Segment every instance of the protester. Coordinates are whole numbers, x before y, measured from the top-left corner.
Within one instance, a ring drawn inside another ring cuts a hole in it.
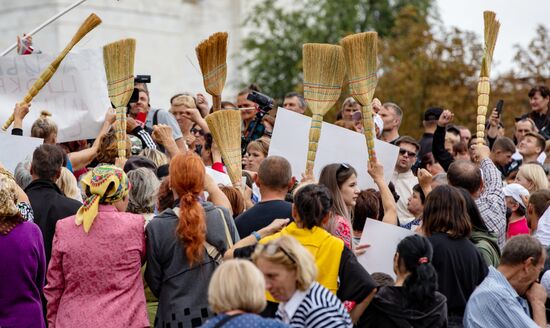
[[[446,297],[437,291],[438,277],[432,263],[433,248],[427,238],[416,235],[405,238],[399,242],[393,261],[393,269],[397,277],[395,286],[380,287],[370,306],[367,308],[365,318],[366,327],[394,327],[398,328],[405,327],[447,327],[447,312]]]
[[[546,253],[540,242],[528,235],[515,236],[508,241],[504,249],[498,268],[490,267],[487,276],[470,297],[464,314],[464,327],[468,328],[473,327],[485,328],[500,327],[547,327],[545,308],[545,303],[547,299],[547,293],[537,281],[544,266]]]
[[[521,163],[544,163],[545,157],[544,151],[546,147],[545,139],[539,134],[535,132],[527,132],[519,143],[517,148],[518,152],[521,156]],[[539,162],[539,158],[541,159]]]
[[[395,141],[395,145],[399,147],[399,153],[394,172],[391,181],[394,185],[397,193],[400,197],[397,203],[398,218],[401,224],[405,224],[408,223],[414,219],[414,215],[407,210],[407,202],[412,193],[412,189],[419,181],[412,171],[412,167],[416,161],[418,152],[420,148],[419,144],[412,138],[408,136],[404,136]]]
[[[129,199],[127,211],[131,213],[140,214],[144,217],[145,222],[149,222],[153,218],[157,191],[159,189],[160,183],[155,174],[150,169],[141,167],[127,173],[128,179],[132,187],[129,192]]]
[[[86,198],[84,204],[75,215],[59,221],[56,227],[51,260],[47,274],[47,284],[44,291],[47,301],[47,319],[49,327],[145,327],[149,326],[140,270],[142,262],[145,258],[145,241],[143,217],[125,212],[128,204],[128,194],[130,185],[126,175],[121,169],[111,165],[100,165],[85,175],[82,182]]]
[[[526,188],[530,192],[534,192],[543,189],[548,189],[548,180],[544,171],[541,165],[537,164],[524,164],[520,166],[520,167],[515,179],[516,183],[521,185]]]
[[[265,132],[265,128],[262,122],[257,121],[256,118],[258,109],[257,104],[247,99],[248,95],[254,91],[259,92],[259,88],[255,85],[251,85],[247,88],[242,90],[238,93],[237,100],[237,106],[240,111],[243,124],[242,133],[244,141],[244,147],[246,148],[249,142],[257,139],[263,136]]]
[[[268,156],[270,142],[270,138],[263,137],[253,141],[249,143],[247,149],[248,159],[247,163],[244,168],[249,171],[253,172],[257,172],[263,160]]]
[[[412,214],[413,214],[415,219],[406,224],[402,224],[401,226],[410,230],[415,231],[421,226],[422,222],[422,214],[424,209],[425,197],[424,193],[420,185],[418,184],[413,187],[413,193],[409,198],[407,204],[407,210]]]
[[[201,326],[205,328],[222,327],[228,328],[249,327],[282,328],[289,326],[277,320],[263,318],[257,314],[261,312],[266,306],[265,294],[266,284],[262,272],[257,268],[251,262],[246,260],[236,259],[222,263],[216,270],[213,275],[208,288],[208,301],[213,311],[219,315],[211,319]],[[243,286],[247,286],[247,292],[242,291]]]
[[[403,111],[397,104],[388,102],[383,104],[380,109],[378,113],[384,122],[384,126],[381,138],[384,141],[394,144],[399,138],[399,134],[398,130],[401,124],[403,115]]]
[[[507,234],[506,238],[508,239],[514,236],[522,234],[530,234],[526,217],[526,206],[524,200],[529,200],[529,191],[520,184],[509,184],[503,188],[507,207],[507,217],[508,221]]]
[[[237,217],[244,212],[245,208],[245,202],[242,193],[236,188],[232,186],[220,186],[221,191],[225,194],[231,204],[232,213],[234,217]],[[209,197],[207,201],[211,201],[211,197]]]
[[[515,147],[512,140],[506,137],[498,137],[494,142],[491,149],[490,159],[504,176],[505,176],[507,172],[505,168],[512,162],[512,156],[515,151]]]
[[[307,104],[304,98],[301,94],[294,92],[290,92],[285,95],[283,104],[283,108],[293,111],[300,114],[304,114],[304,113],[307,108]]]
[[[358,112],[361,112],[361,105],[352,97],[347,97],[342,104],[342,108],[339,114],[339,115],[343,121],[349,122],[353,122],[353,115]]]
[[[428,195],[424,209],[422,230],[431,242],[434,251],[432,263],[438,274],[438,290],[447,298],[448,320],[448,327],[462,327],[462,319],[467,301],[476,287],[485,277],[487,273],[487,267],[483,259],[472,242],[468,239],[471,233],[472,227],[467,215],[465,200],[456,187],[449,186],[438,186]]]
[[[550,210],[548,210],[550,203],[550,190],[544,189],[545,190],[540,190],[530,194],[529,201],[527,209],[528,223],[531,230],[531,234],[535,236],[544,246],[550,246]]]
[[[17,164],[17,165],[14,171],[14,177],[16,182],[20,188],[25,189],[32,181],[32,176],[30,172],[31,160],[33,160],[29,157],[23,161]]]
[[[59,188],[62,193],[67,197],[78,201],[79,202],[83,201],[81,192],[78,187],[78,183],[74,175],[66,168],[62,166],[59,178],[57,179],[56,184]]]
[[[521,118],[529,118],[533,120],[536,125],[537,129],[541,131],[544,135],[548,137],[549,130],[548,111],[550,104],[550,90],[544,85],[539,85],[534,87],[528,92],[529,102],[532,110],[528,113],[523,115]],[[544,138],[548,139],[547,137]]]
[[[260,189],[261,201],[248,210],[244,212],[235,219],[235,223],[241,238],[246,237],[255,231],[267,226],[276,218],[292,218],[291,203],[285,201],[286,194],[293,183],[290,163],[285,158],[277,156],[270,156],[263,161],[259,167],[256,183]]]
[[[438,174],[445,173],[445,171],[441,165],[436,161],[432,153],[428,152],[421,157],[419,166],[417,167],[420,169],[425,169],[433,176],[437,175]]]
[[[114,165],[118,156],[118,144],[116,134],[113,128],[102,138],[99,144],[97,155],[93,164],[107,164]],[[131,143],[129,137],[126,138],[125,157],[127,158],[131,156]]]
[[[433,136],[437,126],[437,122],[444,109],[437,107],[433,107],[427,109],[424,113],[423,119],[422,123],[424,128],[424,132],[421,138],[418,142],[420,146],[420,150],[418,156],[419,158],[423,158],[424,156],[432,151]]]
[[[205,170],[200,158],[192,153],[176,155],[170,163],[170,185],[175,197],[179,199],[178,205],[173,209],[167,209],[150,221],[146,228],[147,234],[147,265],[145,273],[145,279],[154,295],[159,299],[158,309],[155,320],[155,327],[161,327],[182,325],[198,327],[214,314],[208,309],[207,292],[209,282],[219,259],[238,239],[237,233],[231,215],[227,209],[215,206],[208,202],[201,204],[197,198],[203,189],[210,193],[214,191],[221,193],[211,178],[205,178]]]
[[[20,212],[17,206],[17,187],[15,181],[4,174],[0,174],[0,262],[3,266],[0,276],[0,327],[46,327],[42,310],[41,295],[45,279],[46,263],[43,238],[38,226],[31,222],[27,222]]]
[[[310,252],[291,236],[282,236],[274,240],[257,246],[252,258],[256,265],[264,275],[266,282],[266,288],[275,299],[280,303],[275,317],[294,328],[319,327],[352,327],[351,318],[339,299],[327,289],[315,281],[317,274],[317,268],[313,257]]]

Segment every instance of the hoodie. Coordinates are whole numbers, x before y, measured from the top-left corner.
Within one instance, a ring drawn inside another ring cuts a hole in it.
[[[470,239],[482,256],[485,262],[488,266],[498,267],[500,258],[500,249],[498,243],[498,237],[494,233],[477,230],[473,230]]]
[[[411,309],[406,306],[406,298],[402,287],[386,286],[380,288],[378,292],[362,317],[358,327],[397,328],[432,328],[447,327],[447,306],[445,296],[438,292],[436,292],[435,298],[432,304],[422,309]]]

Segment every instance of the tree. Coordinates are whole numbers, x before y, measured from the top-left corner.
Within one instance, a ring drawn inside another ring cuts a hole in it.
[[[287,91],[301,91],[302,72],[301,60],[302,56],[302,45],[309,42],[332,43],[338,43],[341,38],[349,34],[371,30],[376,30],[381,37],[391,34],[397,12],[408,4],[414,6],[420,14],[426,16],[434,0],[305,0],[291,8],[283,8],[274,0],[264,0],[254,7],[250,14],[245,20],[245,26],[251,31],[243,41],[245,59],[242,67],[249,77],[249,81],[259,84],[268,95],[281,99]]]

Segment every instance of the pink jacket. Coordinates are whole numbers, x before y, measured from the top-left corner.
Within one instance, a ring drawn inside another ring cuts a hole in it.
[[[140,215],[118,212],[113,205],[100,205],[99,212],[88,234],[85,233],[82,226],[76,226],[74,215],[57,222],[53,244],[52,255],[47,274],[47,284],[44,291],[47,301],[47,320],[50,328],[74,327],[84,328],[89,327],[149,327],[143,283],[140,273],[142,262],[145,258],[144,218]]]

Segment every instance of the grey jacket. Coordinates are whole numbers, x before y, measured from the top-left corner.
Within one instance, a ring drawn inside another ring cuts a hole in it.
[[[159,298],[159,304],[155,320],[155,327],[180,327],[198,327],[214,314],[208,308],[207,292],[210,279],[217,265],[215,261],[205,252],[202,264],[195,264],[191,269],[185,254],[185,245],[176,235],[176,230],[178,223],[178,217],[172,209],[167,209],[154,218],[146,227],[147,239],[147,265],[145,273],[145,279],[154,295]],[[239,237],[233,219],[227,210],[222,207],[215,207],[210,201],[202,204],[206,214],[207,235],[206,240],[222,254],[228,249],[224,224],[222,220],[222,211],[234,243],[238,241]]]

